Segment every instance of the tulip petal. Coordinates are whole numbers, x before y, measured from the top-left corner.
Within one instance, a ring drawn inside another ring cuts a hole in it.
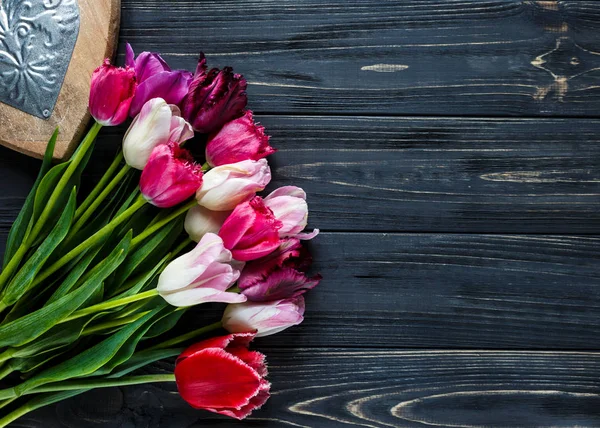
[[[182,359],[193,355],[207,348],[220,348],[225,349],[230,346],[235,347],[243,347],[248,348],[255,336],[255,334],[251,332],[245,332],[243,333],[235,333],[207,339],[188,347],[179,357],[177,361],[178,362]]]
[[[246,301],[246,297],[244,295],[230,292],[222,291],[216,289],[204,288],[193,288],[195,289],[184,290],[171,294],[163,294],[162,296],[170,305],[178,307],[187,307],[199,304],[211,302],[224,303],[241,303]]]
[[[233,355],[239,358],[255,370],[262,377],[268,376],[268,372],[266,364],[266,356],[260,352],[252,351],[248,350],[247,346],[241,345],[231,345],[227,347],[227,351]]]
[[[175,374],[179,392],[183,399],[195,408],[206,409],[218,413],[222,410],[239,410],[248,405],[253,397],[257,396],[261,388],[261,377],[255,370],[241,360],[222,349],[214,348],[208,348],[194,354],[193,358],[182,359],[175,367]]]
[[[178,70],[174,71],[162,71],[150,76],[139,84],[135,96],[131,105],[130,115],[134,116],[139,112],[146,101],[150,99],[159,97],[164,99],[169,104],[179,104],[187,93],[192,75],[188,71]]]
[[[301,188],[294,186],[284,186],[275,190],[263,199],[267,201],[274,198],[282,196],[289,196],[299,198],[306,200],[306,195],[305,191]]]

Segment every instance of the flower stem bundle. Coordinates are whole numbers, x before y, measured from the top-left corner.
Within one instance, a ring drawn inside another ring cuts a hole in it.
[[[278,188],[264,198],[258,195],[271,181],[271,171],[265,158],[275,152],[262,128],[247,109],[246,80],[229,68],[208,70],[203,54],[194,74],[184,70],[172,70],[158,54],[145,52],[136,57],[128,44],[126,67],[116,67],[107,60],[92,74],[89,108],[95,121],[70,159],[52,166],[52,158],[58,131],[50,138],[39,175],[7,239],[0,284],[0,428],[31,411],[92,389],[157,382],[176,382],[180,394],[191,406],[241,419],[266,402],[270,391],[264,355],[247,349],[253,338],[276,333],[303,321],[305,292],[319,284],[320,276],[306,276],[312,259],[302,241],[316,237],[318,230],[305,234],[308,212],[304,190],[293,186]],[[118,154],[87,196],[78,192],[85,167],[93,158],[96,139],[103,127],[119,125],[132,118]],[[199,328],[186,320],[186,313],[208,302],[226,304],[221,320],[207,319],[207,325]],[[135,375],[135,371],[154,362],[178,356],[173,375]],[[195,158],[188,148],[204,144],[204,158]],[[229,335],[209,337],[223,328]]]

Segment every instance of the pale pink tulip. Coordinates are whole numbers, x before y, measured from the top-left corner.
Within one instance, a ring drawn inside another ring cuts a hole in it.
[[[296,237],[300,239],[313,239],[320,231],[317,229],[310,233],[300,233],[306,228],[308,217],[308,206],[306,202],[306,193],[300,188],[293,186],[286,186],[277,189],[264,198],[265,205],[272,210],[276,218],[282,222],[283,226],[279,231],[280,237]]]
[[[231,213],[228,211],[211,211],[199,205],[197,205],[189,210],[186,215],[184,227],[189,236],[193,241],[198,242],[207,233],[213,233],[217,234],[224,222]]]
[[[236,163],[216,167],[212,169],[205,174],[203,184],[196,194],[196,198],[199,204],[213,211],[227,211],[232,210],[240,203],[250,200],[255,194],[255,193],[264,189],[271,179],[271,173],[267,162],[264,158],[258,161],[248,160]]]
[[[174,306],[185,307],[207,302],[218,302],[231,303],[244,302],[247,298],[240,294],[226,291],[238,278],[240,273],[238,269],[232,265],[232,255],[224,246],[221,238],[215,234],[207,233],[193,250],[179,257],[170,263],[161,274],[158,281],[157,289],[160,295],[170,304]]]
[[[222,324],[225,329],[231,333],[250,332],[256,332],[256,337],[261,337],[275,334],[302,322],[305,308],[304,298],[301,296],[298,297],[263,303],[249,302],[238,304],[231,304],[226,307],[222,320]]]

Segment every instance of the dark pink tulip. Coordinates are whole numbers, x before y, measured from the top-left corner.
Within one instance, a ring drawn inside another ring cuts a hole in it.
[[[225,247],[231,251],[234,259],[241,261],[250,261],[264,256],[270,253],[280,245],[280,241],[278,231],[282,227],[282,223],[275,218],[271,210],[266,207],[261,197],[256,196],[252,199],[237,206],[228,218],[224,222],[219,231],[219,236],[223,239]]]
[[[235,163],[245,160],[258,160],[267,156],[277,151],[269,145],[269,136],[264,134],[264,127],[259,125],[254,122],[252,112],[248,110],[242,117],[233,120],[227,123],[217,132],[209,136],[206,148],[206,160],[212,166],[216,166]]]
[[[89,109],[92,116],[98,123],[104,126],[115,126],[121,124],[127,119],[131,104],[137,88],[135,72],[132,68],[128,67],[122,68],[111,65],[109,59],[106,59],[103,64],[95,70],[92,76],[89,103]]]
[[[202,173],[201,166],[195,163],[190,153],[174,142],[160,145],[154,148],[140,178],[140,190],[147,201],[158,207],[165,208],[174,206],[193,196],[202,183]]]
[[[241,74],[234,74],[231,67],[226,67],[221,70],[214,68],[207,72],[206,59],[201,52],[199,63],[188,93],[183,101],[182,108],[183,117],[192,125],[195,131],[202,133],[212,133],[229,121],[242,115],[244,109],[247,103],[247,97],[246,93],[247,83]]]
[[[248,263],[243,270],[238,282],[239,287],[244,295],[251,301],[268,301],[296,297],[315,287],[320,281],[322,277],[318,275],[308,278],[305,273],[312,263],[312,258],[306,249],[301,246],[299,239],[294,238],[286,240],[272,253],[260,259]]]
[[[155,98],[162,98],[169,104],[177,105],[181,102],[188,92],[192,78],[192,73],[185,70],[177,70],[173,71],[158,53],[142,52],[138,57],[134,59],[134,52],[131,46],[127,43],[126,64],[130,67],[135,68],[138,85],[138,89],[132,103],[130,114],[132,118],[137,115],[148,100]]]

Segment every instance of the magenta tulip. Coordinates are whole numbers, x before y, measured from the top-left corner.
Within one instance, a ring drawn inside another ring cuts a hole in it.
[[[103,64],[95,70],[92,76],[89,101],[89,111],[93,118],[100,124],[104,126],[115,126],[121,124],[127,119],[132,101],[136,91],[137,84],[134,70],[129,67],[122,68],[111,65],[109,59],[106,59]]]
[[[206,160],[212,166],[216,166],[234,163],[249,159],[254,160],[258,160],[267,156],[277,151],[269,145],[269,136],[264,134],[264,127],[259,125],[254,122],[252,112],[248,110],[242,117],[233,120],[227,123],[217,132],[209,136],[206,148]]]
[[[296,297],[317,286],[322,278],[321,276],[307,277],[306,272],[312,263],[312,259],[308,251],[301,246],[299,239],[287,239],[274,252],[260,259],[248,263],[243,270],[238,282],[239,289],[252,301],[268,301]]]
[[[203,133],[210,133],[217,130],[227,122],[242,115],[247,102],[247,97],[246,93],[247,83],[241,74],[234,74],[231,67],[226,67],[222,70],[214,68],[207,72],[206,60],[203,54],[201,53],[197,69],[190,86],[189,91],[182,103],[183,117],[192,124],[195,131]]]
[[[165,208],[174,206],[193,196],[202,183],[202,173],[201,166],[195,163],[190,153],[186,150],[180,147],[178,143],[173,142],[160,145],[154,148],[140,178],[140,190],[146,200],[157,207]]]
[[[275,250],[280,245],[279,230],[282,226],[281,222],[276,219],[270,209],[266,207],[261,197],[256,196],[249,201],[238,205],[222,225],[219,234],[223,240],[226,248],[231,250],[234,258],[241,261],[250,261],[265,256]]]

